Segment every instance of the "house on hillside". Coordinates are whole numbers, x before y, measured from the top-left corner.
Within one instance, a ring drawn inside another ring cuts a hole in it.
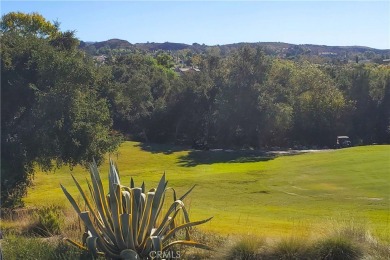
[[[196,72],[194,73],[199,72],[200,72],[200,69],[196,67],[187,67],[179,68],[181,67],[177,67],[175,68],[175,72],[176,72],[180,75],[181,75],[185,73],[191,73]]]
[[[93,59],[98,62],[100,63],[104,63],[107,57],[106,55],[102,55],[98,56],[94,56]]]

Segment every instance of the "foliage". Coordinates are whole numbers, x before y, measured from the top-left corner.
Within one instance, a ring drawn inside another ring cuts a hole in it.
[[[105,153],[113,150],[119,145],[119,139],[112,134],[111,127],[112,123],[106,99],[99,96],[98,92],[99,76],[99,69],[94,65],[93,61],[72,47],[75,40],[72,35],[64,35],[72,40],[70,44],[54,46],[52,41],[44,38],[40,38],[33,34],[20,34],[10,29],[1,36],[1,93],[2,97],[1,108],[2,113],[1,122],[2,127],[1,138],[1,165],[2,169],[1,192],[2,207],[19,206],[21,202],[20,197],[24,194],[33,172],[35,163],[44,170],[49,170],[62,164],[67,164],[71,166],[91,160],[95,157],[99,162]]]
[[[188,213],[184,205],[183,200],[192,190],[195,186],[177,200],[175,190],[167,187],[164,174],[157,187],[146,192],[144,183],[140,188],[134,186],[133,179],[129,187],[120,184],[118,172],[112,161],[110,161],[109,180],[109,192],[106,198],[96,163],[91,164],[90,170],[92,185],[88,183],[90,196],[93,200],[93,205],[74,177],[72,176],[89,210],[82,212],[74,199],[61,184],[61,188],[86,226],[87,230],[85,241],[86,247],[70,240],[71,243],[91,252],[95,257],[99,254],[112,258],[131,259],[149,258],[151,252],[165,252],[175,245],[187,245],[206,249],[210,249],[207,245],[191,241],[189,231],[191,227],[202,224],[210,220],[211,218],[202,221],[190,222]],[[166,194],[169,190],[173,191],[174,202],[170,206],[164,215],[163,208]],[[185,240],[175,240],[175,237],[180,230],[185,230]],[[183,213],[184,223],[180,223],[178,213]]]
[[[156,56],[157,64],[169,69],[170,67],[171,69],[174,65],[172,56],[166,53],[161,53]]]
[[[157,64],[155,59],[138,54],[128,54],[130,55],[121,56],[114,60],[110,64],[113,84],[110,84],[103,88],[103,94],[108,100],[111,106],[111,112],[115,128],[127,134],[131,134],[136,138],[144,140],[148,140],[147,130],[152,133],[151,121],[158,121],[154,123],[159,124],[158,120],[159,114],[164,113],[167,101],[167,95],[171,87],[171,82],[175,80],[174,73]]]
[[[258,146],[261,142],[260,138],[261,134],[261,129],[265,124],[262,108],[259,102],[264,101],[261,97],[261,89],[265,79],[269,66],[269,59],[266,57],[261,49],[254,49],[246,46],[234,53],[227,61],[226,78],[226,82],[222,87],[216,98],[217,108],[216,113],[217,117],[216,121],[218,126],[216,135],[220,138],[221,142],[240,145]]]
[[[316,259],[329,260],[350,260],[359,259],[362,254],[361,249],[350,240],[346,237],[329,237],[331,238],[326,238],[318,242],[317,243],[314,248]]]
[[[158,142],[172,142],[190,144],[196,141],[205,141],[216,147],[222,146],[255,147],[304,145],[333,147],[335,136],[342,134],[349,135],[355,143],[387,142],[389,137],[387,99],[388,66],[374,65],[369,66],[348,64],[319,65],[304,61],[291,61],[272,58],[266,55],[264,50],[245,46],[223,56],[215,48],[202,55],[183,50],[177,53],[178,57],[190,56],[197,59],[200,71],[181,73],[179,77],[171,77],[171,71],[153,62],[144,54],[119,55],[112,64],[115,86],[109,93],[116,128],[138,140]],[[167,53],[159,53],[157,57],[169,57]]]
[[[45,19],[43,16],[38,13],[27,14],[20,12],[10,12],[10,13],[3,15],[0,23],[1,33],[11,32],[15,32],[21,35],[25,36],[31,34],[41,37],[53,37],[57,32],[58,34],[59,24],[57,23],[53,24]]]
[[[11,235],[6,238],[2,241],[2,247],[3,255],[4,259],[32,259],[49,260],[56,259],[60,260],[77,259],[91,259],[91,256],[86,255],[82,251],[75,248],[62,241],[57,241],[54,239],[50,241],[39,238],[29,238],[21,236],[16,237]]]
[[[286,238],[277,242],[269,248],[266,254],[268,259],[292,260],[298,260],[311,259],[310,254],[311,254],[310,249],[308,246],[308,242],[303,238]]]
[[[36,222],[31,231],[32,232],[41,236],[48,236],[59,235],[64,225],[63,211],[60,207],[55,205],[51,205],[37,209],[34,213],[34,218]]]
[[[246,237],[242,237],[237,241],[235,241],[233,245],[228,249],[225,257],[223,258],[234,260],[238,259],[247,260],[252,260],[261,259],[261,254],[262,250],[265,245],[265,240],[252,236],[244,236]]]

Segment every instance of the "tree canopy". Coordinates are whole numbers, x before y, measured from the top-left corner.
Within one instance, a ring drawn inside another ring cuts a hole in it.
[[[99,70],[92,60],[77,49],[54,45],[51,40],[39,37],[35,34],[24,34],[17,30],[6,30],[1,37],[1,94],[2,98],[1,107],[1,145],[1,165],[2,169],[1,190],[2,206],[20,203],[20,195],[23,194],[36,165],[45,170],[49,170],[58,165],[66,164],[73,166],[79,163],[83,164],[94,160],[101,161],[105,153],[113,150],[117,147],[119,139],[114,135],[111,128],[112,122],[107,100],[101,97],[98,91],[100,83]],[[44,22],[44,28],[38,28],[28,29],[40,32],[46,32],[46,27],[52,28]],[[73,38],[73,43],[78,40]],[[41,16],[32,15],[36,18]]]

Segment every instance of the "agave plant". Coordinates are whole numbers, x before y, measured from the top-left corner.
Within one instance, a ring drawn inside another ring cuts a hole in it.
[[[130,187],[121,185],[117,167],[110,159],[109,176],[109,187],[107,196],[105,194],[99,172],[95,162],[90,164],[91,183],[87,181],[89,193],[84,192],[77,180],[71,175],[84,201],[88,211],[83,211],[66,189],[61,185],[63,191],[86,227],[86,231],[82,244],[69,239],[65,239],[77,247],[91,252],[94,256],[103,255],[110,258],[119,259],[141,259],[150,258],[152,252],[161,252],[153,255],[156,259],[176,245],[180,244],[210,250],[211,248],[204,244],[191,240],[190,233],[191,227],[202,224],[210,220],[211,218],[200,221],[191,222],[187,211],[182,200],[193,190],[194,186],[180,198],[176,198],[176,191],[172,188],[168,188],[164,173],[157,187],[146,192],[144,183],[139,187],[135,187],[133,179],[131,177]],[[169,207],[163,207],[167,191],[172,191],[174,200]],[[183,239],[178,240],[176,235],[179,231],[183,231]],[[177,217],[180,212],[183,217],[181,221]]]

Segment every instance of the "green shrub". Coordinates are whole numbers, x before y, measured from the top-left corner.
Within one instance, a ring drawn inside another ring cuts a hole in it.
[[[55,260],[85,259],[92,259],[91,256],[87,256],[80,250],[69,245],[61,240],[50,240],[39,238],[29,238],[21,236],[9,236],[4,239],[2,243],[3,259],[11,260],[24,259]]]
[[[310,256],[311,254],[306,239],[300,238],[289,238],[287,239],[283,239],[277,242],[270,247],[263,255],[264,259],[268,259],[289,260],[298,260],[311,259]]]
[[[58,206],[52,205],[37,209],[34,215],[35,223],[30,231],[35,234],[46,237],[60,234],[64,223],[64,215],[61,208]]]
[[[334,236],[336,237],[331,237],[320,240],[315,244],[314,249],[314,253],[315,259],[328,260],[352,260],[357,259],[362,255],[362,251],[357,244],[356,244],[350,239],[345,237],[339,236]]]
[[[260,253],[265,243],[264,239],[259,238],[252,236],[244,236],[246,237],[241,237],[240,239],[233,243],[233,245],[227,250],[226,259],[235,260],[252,260],[261,259]]]

